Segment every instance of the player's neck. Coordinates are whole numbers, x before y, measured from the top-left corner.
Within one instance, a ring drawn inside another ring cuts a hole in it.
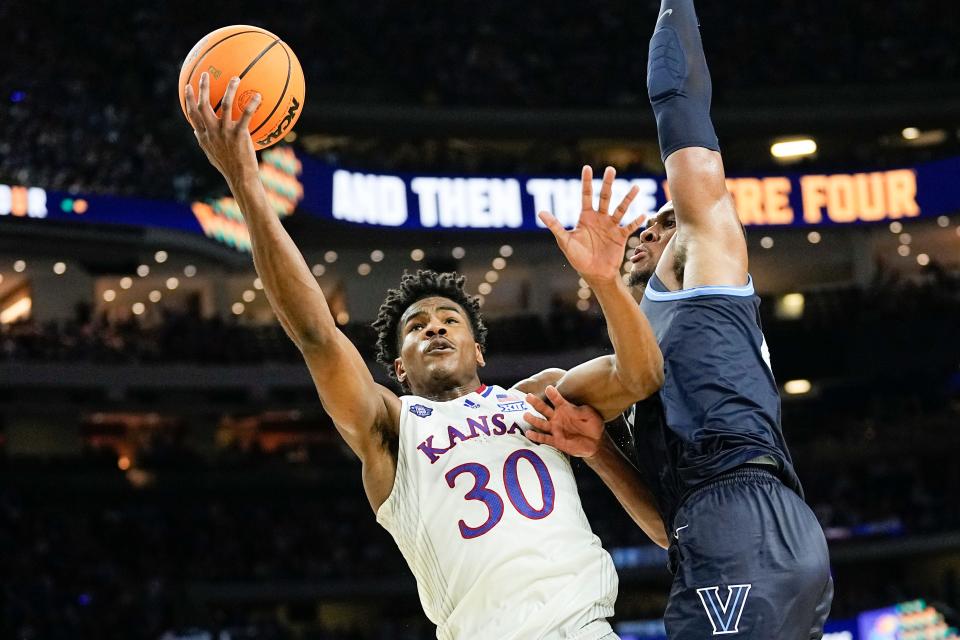
[[[452,400],[468,394],[474,391],[482,385],[477,375],[463,383],[443,385],[427,385],[411,388],[412,394],[431,400],[441,402]]]

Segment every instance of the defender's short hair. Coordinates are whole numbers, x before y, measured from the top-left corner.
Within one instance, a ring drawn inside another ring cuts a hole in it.
[[[487,330],[482,320],[478,298],[467,295],[464,289],[466,277],[454,272],[437,273],[431,270],[418,270],[415,274],[405,273],[398,288],[388,290],[386,298],[380,307],[373,328],[378,332],[377,347],[377,361],[383,364],[392,378],[396,378],[394,363],[399,354],[400,348],[399,323],[403,315],[410,306],[419,300],[435,296],[447,298],[461,306],[465,311],[469,320],[475,341],[480,347],[481,351],[485,351]]]

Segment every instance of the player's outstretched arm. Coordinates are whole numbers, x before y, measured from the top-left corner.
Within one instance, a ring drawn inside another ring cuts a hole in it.
[[[549,404],[533,394],[528,394],[527,401],[543,418],[528,412],[523,417],[533,428],[527,431],[527,436],[531,441],[552,446],[570,455],[582,458],[602,479],[637,525],[659,546],[666,548],[668,540],[664,525],[652,495],[636,469],[623,454],[606,431],[601,416],[589,406],[578,406],[567,402],[555,387],[547,386],[545,394]]]
[[[299,251],[268,203],[259,175],[256,155],[247,126],[259,103],[259,95],[252,99],[238,122],[231,119],[232,105],[239,80],[232,79],[223,98],[220,118],[214,113],[209,101],[209,77],[205,72],[200,79],[199,104],[189,84],[185,90],[188,115],[201,147],[210,161],[224,176],[237,202],[249,229],[255,266],[270,304],[285,330],[304,355],[325,409],[348,444],[363,461],[365,487],[375,511],[386,498],[392,487],[395,470],[388,443],[396,437],[396,426],[399,422],[399,399],[387,389],[377,385],[356,348],[336,326],[324,295]]]
[[[747,249],[741,226],[732,199],[727,190],[718,140],[710,116],[712,84],[704,53],[693,0],[662,0],[659,17],[650,43],[648,65],[648,92],[656,118],[660,145],[677,219],[677,245],[687,245],[683,288],[707,285],[744,285],[747,279]],[[664,265],[667,274],[673,265]]]
[[[582,364],[567,371],[557,384],[565,396],[578,403],[591,405],[608,420],[618,415],[633,403],[650,395],[659,389],[663,381],[663,365],[662,356],[649,323],[622,280],[620,271],[627,240],[643,221],[642,217],[624,226],[620,224],[637,192],[637,187],[633,188],[611,214],[609,210],[615,171],[611,166],[605,170],[597,209],[593,208],[592,169],[585,165],[582,174],[582,211],[576,227],[568,232],[550,213],[540,212],[540,218],[554,235],[559,246],[570,264],[590,286],[602,308],[615,354]]]

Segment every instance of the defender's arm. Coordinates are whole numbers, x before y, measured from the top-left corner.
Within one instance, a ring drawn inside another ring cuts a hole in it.
[[[600,415],[588,406],[577,406],[569,402],[551,385],[544,392],[551,405],[531,393],[526,399],[544,418],[526,412],[524,418],[533,428],[526,433],[531,441],[552,446],[565,453],[582,458],[598,475],[612,492],[626,511],[640,528],[659,546],[667,547],[668,540],[664,525],[652,495],[637,470],[623,454],[606,431]]]
[[[663,379],[663,363],[661,354],[651,327],[621,278],[620,269],[627,239],[641,224],[642,218],[622,227],[620,223],[637,191],[635,186],[612,213],[608,214],[615,172],[610,166],[605,171],[597,209],[593,208],[592,183],[592,169],[587,165],[582,171],[582,210],[576,228],[568,233],[550,213],[540,213],[541,218],[554,235],[560,248],[571,264],[592,289],[603,311],[614,350],[614,356],[602,357],[570,369],[557,383],[562,392],[575,402],[592,406],[606,418],[614,417],[638,400],[648,396],[661,387]]]
[[[660,145],[677,219],[677,244],[685,247],[684,288],[706,285],[744,285],[747,280],[747,250],[742,228],[731,197],[727,190],[719,145],[710,116],[712,85],[703,49],[693,0],[662,0],[659,18],[650,42],[648,65],[648,92],[656,118]]]
[[[241,120],[234,123],[229,116],[239,79],[232,79],[222,101],[222,120],[214,114],[209,101],[209,77],[203,73],[200,82],[200,100],[198,105],[190,86],[186,87],[188,114],[198,140],[211,163],[223,174],[242,212],[250,233],[254,262],[269,302],[285,330],[301,351],[309,368],[324,407],[344,439],[363,462],[365,487],[375,511],[390,493],[395,471],[390,449],[397,436],[400,402],[394,394],[376,383],[356,348],[336,326],[323,293],[299,251],[268,203],[259,175],[255,152],[246,127],[259,101],[256,97],[247,107]]]

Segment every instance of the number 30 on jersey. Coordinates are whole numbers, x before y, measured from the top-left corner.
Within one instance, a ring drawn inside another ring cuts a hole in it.
[[[503,471],[504,484],[508,499],[516,511],[527,518],[538,520],[546,517],[553,511],[555,500],[555,487],[546,464],[536,453],[528,449],[520,449],[510,454],[504,462]],[[445,478],[450,488],[455,488],[457,478],[463,474],[473,475],[474,485],[465,495],[463,499],[483,502],[488,511],[488,518],[477,526],[470,526],[462,519],[458,522],[460,533],[464,539],[471,539],[484,535],[499,523],[504,513],[504,501],[500,495],[487,487],[490,477],[490,470],[482,464],[470,462],[459,465],[446,473]],[[543,500],[543,508],[535,509],[526,498],[519,483],[518,466],[521,460],[527,461],[535,471],[540,484]]]

